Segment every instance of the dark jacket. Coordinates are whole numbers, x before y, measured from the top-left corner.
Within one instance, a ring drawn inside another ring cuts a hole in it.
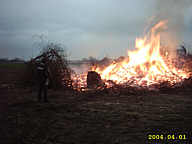
[[[42,63],[39,63],[37,67],[38,75],[38,79],[40,82],[41,83],[45,84],[48,78],[48,68],[46,64],[41,62]]]

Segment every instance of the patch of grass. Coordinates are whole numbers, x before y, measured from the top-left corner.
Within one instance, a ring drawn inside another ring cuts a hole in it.
[[[14,68],[12,69],[19,68],[17,69],[23,68],[27,65],[24,63],[0,63],[0,69],[8,69],[6,68],[10,69]]]

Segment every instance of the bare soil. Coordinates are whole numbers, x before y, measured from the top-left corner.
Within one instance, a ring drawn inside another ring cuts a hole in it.
[[[0,120],[0,139],[2,144],[142,144],[147,143],[147,134],[161,131],[172,132],[176,130],[185,132],[192,131],[192,89],[181,89],[170,92],[161,92],[133,94],[121,94],[117,95],[109,92],[94,92],[92,91],[81,93],[73,91],[57,90],[49,89],[48,93],[49,103],[37,102],[36,98],[37,94],[37,89],[34,87],[23,87],[18,75],[22,73],[22,69],[14,69],[8,68],[6,69],[0,69],[0,113],[1,111]]]

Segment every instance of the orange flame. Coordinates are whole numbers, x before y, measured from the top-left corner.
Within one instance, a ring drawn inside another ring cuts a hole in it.
[[[166,27],[166,25],[167,21],[161,21],[157,24],[156,24],[144,38],[137,38],[136,41],[135,45],[136,49],[135,51],[129,51],[128,54],[128,58],[121,62],[115,62],[111,64],[107,67],[103,69],[99,67],[93,68],[92,69],[100,74],[102,79],[106,81],[111,80],[116,83],[119,84],[131,83],[135,85],[143,86],[147,86],[165,81],[167,81],[173,84],[181,81],[185,78],[187,78],[187,74],[183,71],[178,69],[172,65],[165,62],[165,61],[162,55],[161,57],[160,50],[160,34],[159,30],[167,28]]]
[[[106,67],[105,68],[98,66],[93,66],[90,70],[95,71],[100,74],[102,79],[106,84],[107,86],[111,86],[110,85],[109,81],[112,81],[117,84],[125,84],[133,86],[143,86],[143,87],[161,83],[162,82],[168,82],[172,85],[181,81],[190,76],[183,70],[177,68],[167,59],[164,58],[168,56],[168,52],[165,53],[165,56],[162,56],[160,50],[161,47],[160,42],[160,30],[168,28],[166,26],[167,21],[161,21],[155,25],[143,38],[137,38],[135,45],[136,50],[132,51],[128,51],[128,57],[122,61],[118,62],[114,62]],[[86,87],[86,77],[87,73],[82,74],[71,77],[75,82],[78,88]]]

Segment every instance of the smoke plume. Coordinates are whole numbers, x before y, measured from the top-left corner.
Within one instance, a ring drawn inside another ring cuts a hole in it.
[[[161,38],[163,45],[165,45],[169,47],[169,50],[173,52],[183,41],[184,27],[184,18],[186,10],[191,6],[192,6],[192,0],[157,0],[156,3],[155,17],[155,21],[164,20],[168,20],[168,29],[166,32],[162,32],[161,37]]]

